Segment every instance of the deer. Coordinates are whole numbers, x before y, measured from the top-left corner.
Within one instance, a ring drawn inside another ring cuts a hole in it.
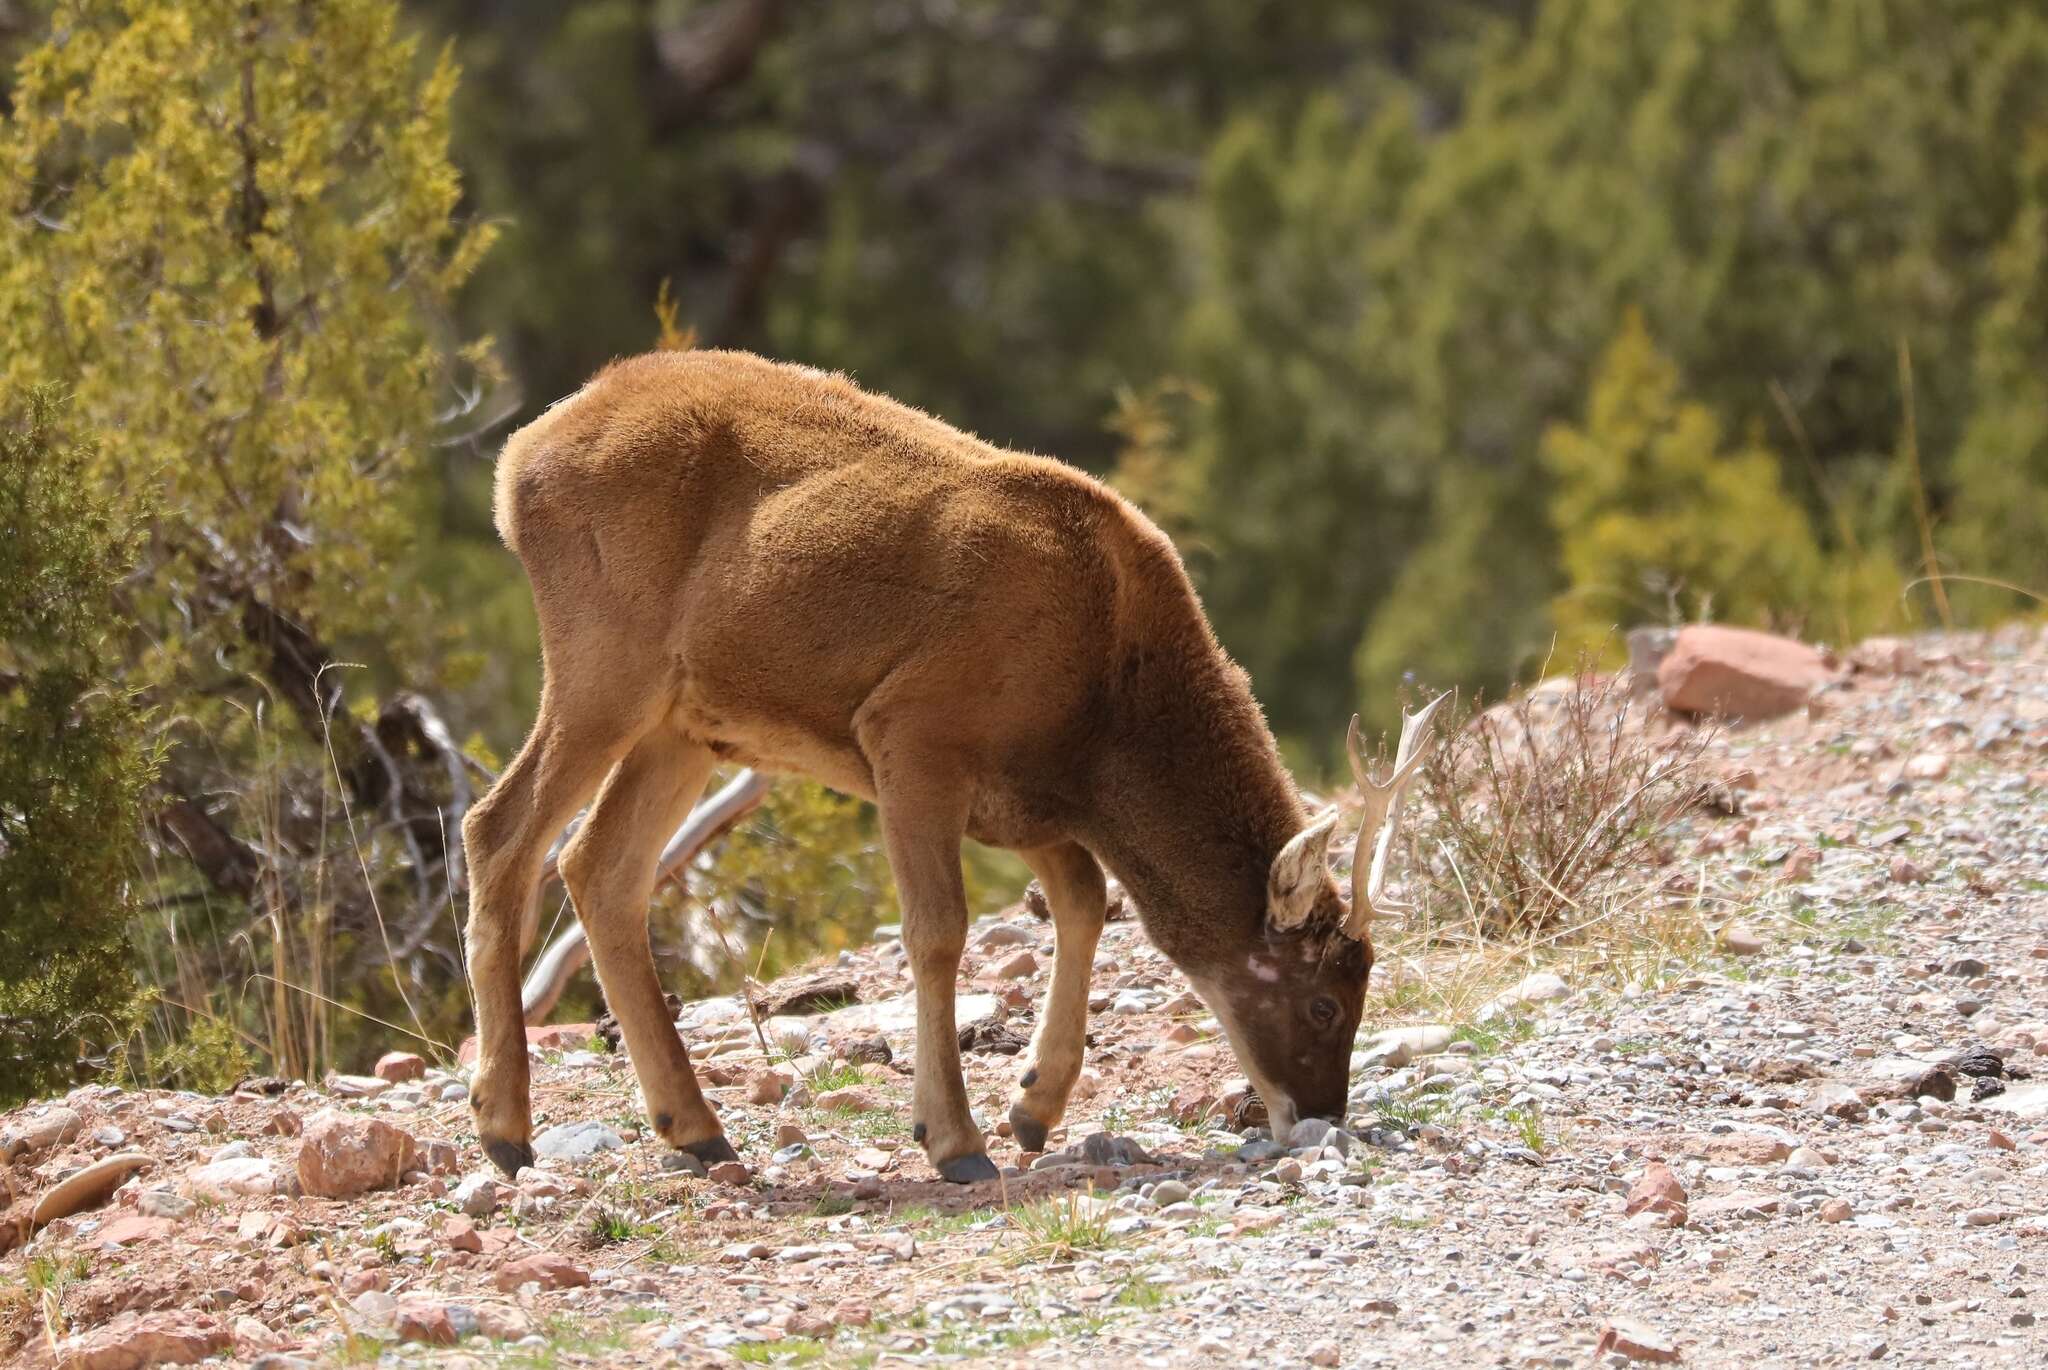
[[[960,862],[963,837],[1018,853],[1044,889],[1055,940],[1049,987],[1007,1117],[1020,1148],[1042,1151],[1081,1073],[1092,962],[1106,915],[1106,870],[1129,894],[1145,932],[1207,1003],[1281,1138],[1302,1118],[1341,1119],[1373,954],[1369,922],[1398,908],[1382,887],[1405,790],[1425,756],[1439,699],[1405,717],[1390,773],[1369,773],[1354,718],[1345,749],[1366,801],[1346,900],[1331,868],[1337,809],[1309,816],[1244,673],[1217,641],[1173,543],[1134,506],[1104,484],[1056,460],[1004,450],[836,375],[734,351],[688,349],[617,360],[506,440],[496,465],[494,523],[531,582],[543,660],[538,716],[519,753],[461,824],[470,876],[466,953],[480,1048],[468,1098],[484,1154],[509,1176],[532,1162],[530,1083],[519,988],[523,930],[548,848],[579,811],[585,815],[557,859],[603,993],[620,1026],[655,1135],[706,1164],[739,1159],[699,1085],[657,979],[648,926],[658,853],[722,762],[803,775],[872,803],[897,891],[916,1013],[911,1134],[940,1178],[964,1185],[998,1178],[963,1081],[953,998],[970,922]]]

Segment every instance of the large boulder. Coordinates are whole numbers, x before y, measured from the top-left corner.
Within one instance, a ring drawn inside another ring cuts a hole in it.
[[[1805,643],[1763,632],[1712,625],[1690,625],[1681,629],[1670,651],[1658,666],[1657,679],[1665,706],[1677,712],[1720,718],[1769,719],[1802,707],[1815,689],[1832,678],[1824,655]]]
[[[298,1177],[304,1193],[317,1197],[348,1198],[376,1189],[395,1186],[407,1170],[414,1169],[418,1146],[413,1136],[379,1119],[328,1109],[305,1121],[298,1158]]]

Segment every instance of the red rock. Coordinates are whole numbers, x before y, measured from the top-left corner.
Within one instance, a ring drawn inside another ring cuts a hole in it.
[[[445,1305],[427,1296],[400,1297],[395,1312],[394,1327],[401,1341],[443,1346],[456,1344],[459,1337]]]
[[[873,1319],[872,1307],[864,1303],[852,1302],[844,1302],[834,1306],[830,1314],[833,1323],[840,1326],[859,1327],[869,1326]]]
[[[420,1056],[407,1052],[394,1051],[383,1054],[372,1069],[375,1076],[393,1083],[409,1082],[424,1077],[427,1063]]]
[[[1707,1160],[1736,1165],[1762,1165],[1782,1161],[1791,1154],[1792,1146],[1780,1139],[1763,1133],[1749,1132],[1735,1132],[1727,1134],[1708,1136],[1698,1144],[1698,1150]]]
[[[420,1143],[420,1159],[427,1174],[435,1176],[446,1176],[460,1173],[462,1159],[460,1150],[455,1144],[444,1141],[428,1140]]]
[[[753,1173],[750,1167],[743,1162],[737,1161],[726,1161],[710,1167],[708,1173],[709,1178],[716,1183],[733,1186],[744,1186],[752,1183]]]
[[[273,1112],[265,1124],[263,1131],[266,1135],[289,1136],[299,1136],[303,1128],[302,1120],[296,1112],[288,1108],[279,1108]]]
[[[387,1287],[388,1278],[381,1268],[368,1268],[352,1272],[343,1279],[340,1287],[343,1296],[352,1297],[374,1290],[382,1290]]]
[[[92,1238],[95,1245],[105,1248],[127,1247],[169,1235],[173,1225],[166,1219],[130,1214],[109,1220]]]
[[[1924,883],[1928,878],[1927,870],[1903,855],[1896,855],[1891,860],[1889,868],[1890,879],[1895,883]]]
[[[302,1190],[313,1197],[348,1198],[374,1189],[394,1187],[406,1171],[412,1168],[417,1144],[409,1134],[379,1119],[325,1109],[307,1121],[300,1144],[297,1169]]]
[[[1685,1221],[1687,1197],[1684,1188],[1666,1164],[1652,1161],[1628,1192],[1625,1213],[1631,1216],[1644,1212],[1668,1214],[1678,1226]]]
[[[103,1325],[57,1342],[55,1361],[60,1370],[137,1370],[156,1365],[197,1363],[232,1347],[231,1333],[216,1319],[203,1313],[178,1310],[167,1310],[144,1313],[124,1312]]]
[[[1815,689],[1832,677],[1822,653],[1806,644],[1767,633],[1712,625],[1689,625],[1680,630],[1672,650],[1658,666],[1658,682],[1666,707],[1674,711],[1723,718],[1764,719],[1801,708]]]
[[[1802,844],[1794,848],[1786,858],[1780,870],[1786,879],[1803,880],[1811,876],[1821,861],[1821,851],[1811,846]]]
[[[851,1086],[820,1093],[815,1100],[815,1107],[830,1112],[871,1112],[886,1109],[889,1105],[886,1100],[872,1090],[858,1086]]]
[[[584,1047],[597,1035],[595,1024],[580,1023],[530,1026],[525,1029],[528,1046],[546,1050],[566,1050]],[[471,1036],[464,1039],[458,1050],[458,1062],[464,1065],[473,1065],[477,1062],[479,1049],[477,1037]]]
[[[482,1253],[483,1243],[472,1220],[463,1215],[455,1215],[448,1218],[441,1227],[440,1240],[449,1250]]]
[[[992,974],[1001,979],[1022,979],[1032,975],[1038,970],[1038,961],[1030,950],[1021,950],[992,967]]]
[[[546,1290],[588,1285],[591,1281],[588,1272],[564,1256],[550,1252],[538,1252],[510,1262],[500,1268],[495,1281],[498,1290],[509,1292],[517,1290],[522,1284],[533,1283]]]
[[[773,1106],[781,1102],[795,1081],[792,1073],[786,1070],[767,1069],[756,1072],[748,1081],[748,1102],[763,1106]]]
[[[1633,1360],[1668,1363],[1680,1361],[1681,1355],[1668,1337],[1642,1324],[1616,1320],[1604,1330],[1595,1351],[1596,1358],[1611,1353],[1617,1353]]]

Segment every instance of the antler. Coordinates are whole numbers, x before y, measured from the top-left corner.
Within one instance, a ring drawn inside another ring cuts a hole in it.
[[[1352,867],[1353,897],[1347,932],[1363,941],[1367,924],[1375,917],[1408,911],[1408,905],[1387,899],[1382,893],[1388,859],[1409,782],[1425,760],[1435,740],[1431,730],[1435,714],[1451,695],[1447,691],[1413,714],[1404,712],[1402,731],[1391,771],[1384,781],[1373,778],[1365,763],[1360,743],[1358,717],[1353,715],[1345,746],[1352,771],[1366,804],[1356,842]]]

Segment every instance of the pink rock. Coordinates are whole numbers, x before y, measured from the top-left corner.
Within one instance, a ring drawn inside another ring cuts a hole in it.
[[[1763,632],[1712,625],[1690,625],[1680,630],[1675,644],[1658,668],[1658,682],[1665,705],[1674,711],[1723,718],[1763,719],[1778,716],[1803,706],[1814,689],[1832,677],[1822,653],[1807,644]]]
[[[397,1303],[394,1326],[401,1341],[432,1345],[452,1345],[460,1340],[446,1305],[425,1295],[401,1297]]]
[[[446,1220],[440,1230],[440,1242],[449,1249],[462,1252],[479,1253],[483,1250],[483,1243],[471,1219],[461,1215],[453,1215]]]
[[[794,1082],[794,1076],[786,1070],[768,1069],[756,1072],[748,1081],[748,1101],[756,1105],[771,1106],[781,1102]]]
[[[126,1247],[161,1237],[169,1233],[172,1225],[167,1219],[131,1214],[111,1219],[93,1235],[93,1243],[101,1247]]]
[[[343,1280],[340,1287],[343,1295],[350,1298],[370,1291],[386,1289],[389,1280],[382,1269],[373,1267],[350,1272]]]
[[[194,1364],[231,1348],[231,1333],[217,1320],[207,1314],[177,1310],[121,1314],[100,1326],[57,1343],[55,1362],[65,1370],[136,1370],[163,1364]]]
[[[529,1026],[524,1030],[528,1045],[545,1050],[566,1050],[584,1047],[597,1035],[594,1023]],[[476,1036],[464,1038],[458,1049],[458,1062],[464,1065],[474,1065],[478,1059],[479,1045]]]
[[[393,1083],[401,1083],[419,1079],[425,1074],[426,1063],[420,1056],[407,1052],[394,1051],[384,1054],[376,1063],[372,1072],[377,1077]]]
[[[1682,1357],[1673,1342],[1664,1334],[1639,1323],[1617,1320],[1605,1328],[1595,1351],[1596,1358],[1613,1352],[1632,1360],[1663,1363],[1678,1362]]]
[[[496,1287],[502,1291],[511,1292],[528,1283],[537,1284],[543,1291],[590,1284],[589,1272],[562,1255],[550,1252],[538,1252],[510,1262],[500,1268],[496,1277]]]
[[[418,1145],[409,1134],[381,1120],[325,1109],[305,1122],[298,1157],[298,1175],[303,1192],[316,1197],[347,1198],[379,1188],[393,1187],[413,1164]]]
[[[1644,1212],[1666,1214],[1682,1225],[1686,1213],[1687,1193],[1667,1164],[1652,1161],[1648,1165],[1628,1193],[1625,1212],[1631,1216]]]
[[[1038,970],[1038,961],[1030,950],[1021,950],[993,967],[993,974],[1002,979],[1022,979],[1032,975]]]
[[[746,1163],[739,1161],[728,1161],[711,1166],[707,1175],[713,1182],[731,1186],[744,1186],[750,1184],[753,1178],[753,1171]]]

